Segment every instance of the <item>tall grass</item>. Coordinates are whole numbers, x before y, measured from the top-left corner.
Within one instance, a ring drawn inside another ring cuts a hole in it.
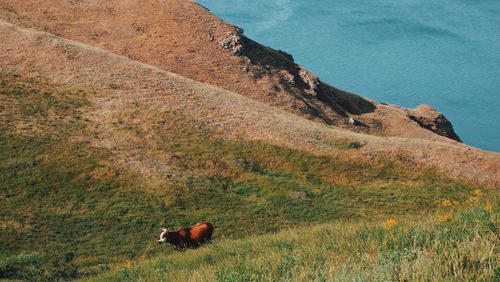
[[[106,161],[110,156],[109,152],[93,146],[86,137],[88,125],[82,113],[89,104],[82,91],[68,91],[33,83],[4,80],[0,84],[0,104],[2,111],[0,126],[0,246],[0,278],[11,278],[47,280],[74,278],[83,274],[101,272],[111,263],[135,256],[144,246],[158,226],[158,222],[165,216],[165,206],[157,198],[140,191],[140,186],[128,172],[119,170]]]
[[[469,207],[461,211],[453,211],[452,217],[445,221],[440,220],[440,212],[431,213],[425,217],[396,220],[394,224],[379,223],[356,223],[328,224],[307,228],[291,229],[271,235],[262,235],[239,240],[217,240],[211,245],[200,249],[177,253],[167,250],[159,257],[128,264],[109,273],[89,280],[94,281],[175,281],[181,277],[188,281],[466,281],[496,281],[500,280],[499,252],[499,210],[497,205],[489,212],[480,207]]]
[[[237,238],[334,221],[375,221],[388,216],[399,216],[437,210],[443,200],[462,203],[474,195],[475,187],[443,177],[430,168],[408,168],[393,162],[367,164],[338,158],[320,156],[267,144],[222,140],[200,128],[187,117],[177,114],[152,128],[159,152],[170,157],[171,166],[158,169],[163,179],[153,183],[117,164],[111,151],[96,145],[96,131],[86,114],[93,109],[85,91],[2,75],[0,87],[0,278],[27,278],[29,272],[40,280],[68,279],[102,272],[123,261],[155,256],[161,251],[154,244],[159,228],[164,226],[173,229],[203,221],[211,221],[216,227],[216,238]],[[139,125],[116,123],[117,127],[143,138],[144,132]],[[144,158],[156,157],[145,148],[138,153]],[[355,149],[345,145],[345,150]]]

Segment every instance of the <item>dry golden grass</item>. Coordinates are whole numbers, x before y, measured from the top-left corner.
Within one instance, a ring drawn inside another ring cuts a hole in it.
[[[14,0],[3,0],[0,9],[0,18],[25,27],[31,27],[92,46],[105,49],[116,54],[211,85],[216,86],[309,119],[336,125],[355,130],[385,136],[396,136],[452,142],[420,126],[407,116],[417,112],[392,105],[380,104],[370,100],[329,86],[321,83],[322,94],[313,95],[299,74],[304,68],[287,59],[283,53],[261,45],[244,37],[241,41],[245,49],[243,56],[235,56],[232,51],[221,48],[221,42],[236,32],[237,28],[223,21],[193,1],[179,0],[147,0],[137,1],[109,0],[104,3],[100,1]],[[350,116],[370,126],[370,127],[351,126],[348,122]],[[111,88],[120,88],[120,82],[110,82]],[[42,9],[35,9],[31,7],[45,7]]]
[[[63,279],[102,272],[115,263],[159,253],[153,238],[161,224],[174,228],[208,219],[219,226],[217,236],[232,237],[268,233],[294,226],[305,226],[339,219],[368,221],[391,218],[398,222],[404,222],[398,215],[441,209],[443,201],[476,204],[497,191],[480,190],[462,179],[498,188],[498,154],[483,152],[457,143],[364,135],[308,120],[228,91],[191,80],[112,53],[45,33],[0,22],[0,68],[2,77],[0,103],[0,164],[2,216],[10,230],[0,229],[0,247],[9,256],[0,258],[2,270],[13,277],[52,277]],[[207,271],[218,277],[230,277],[266,265],[265,260],[253,261],[240,271],[230,261],[222,269]],[[299,280],[318,264],[314,251],[299,267]],[[335,259],[326,275],[333,275],[342,264]],[[288,258],[281,253],[272,253],[270,260],[280,262]],[[481,265],[481,275],[488,275],[491,268]],[[73,229],[86,231],[75,238]],[[273,270],[266,277],[282,277]],[[409,272],[415,264],[402,264]],[[367,261],[374,258],[374,252],[366,254]],[[466,242],[459,254],[470,249]],[[490,214],[489,209],[485,204],[482,212]],[[356,259],[346,252],[344,259]],[[206,272],[200,267],[197,278]],[[181,267],[179,274],[190,272]],[[387,230],[399,230],[397,224]],[[360,263],[353,270],[363,270]],[[489,238],[481,247],[488,247]],[[442,223],[453,222],[454,217]]]
[[[131,167],[144,168],[151,173],[156,157],[164,158],[156,153],[155,134],[151,127],[178,115],[189,118],[192,123],[212,134],[228,139],[257,141],[345,159],[373,162],[395,160],[411,167],[433,166],[451,176],[498,188],[500,179],[500,158],[498,154],[485,152],[454,142],[440,142],[427,140],[390,137],[380,137],[360,134],[308,120],[227,91],[191,80],[99,49],[29,29],[21,28],[2,22],[0,34],[3,41],[2,51],[6,59],[1,62],[4,72],[19,73],[30,76],[37,75],[56,83],[90,90],[90,99],[95,105],[95,111],[87,113],[86,117],[95,124],[96,144],[113,151],[117,162],[128,162]],[[359,148],[343,149],[331,144],[347,140],[364,145]],[[137,156],[144,153],[147,157]]]

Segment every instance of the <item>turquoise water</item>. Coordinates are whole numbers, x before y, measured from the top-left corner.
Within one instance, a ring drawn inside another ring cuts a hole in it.
[[[458,134],[464,142],[480,148],[500,152],[500,0],[443,0],[439,1],[423,0],[361,0],[355,1],[337,0],[200,0],[198,2],[212,10],[216,15],[245,29],[245,34],[259,42],[277,49],[282,49],[292,54],[297,62],[318,74],[323,81],[335,86],[379,101],[412,107],[422,104],[429,104],[445,114],[452,122]]]

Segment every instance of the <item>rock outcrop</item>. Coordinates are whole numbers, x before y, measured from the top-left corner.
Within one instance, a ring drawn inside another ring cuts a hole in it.
[[[314,97],[315,97],[321,94],[320,81],[318,77],[316,75],[305,69],[301,69],[299,73],[301,79],[308,87],[308,89],[306,89],[307,93]]]
[[[244,47],[243,42],[243,34],[244,30],[240,28],[236,27],[235,27],[233,32],[229,32],[227,33],[227,37],[222,40],[220,44],[222,48],[226,49],[231,50],[234,55],[239,56],[243,54]]]
[[[451,123],[444,115],[428,105],[424,104],[409,112],[409,118],[418,123],[422,127],[442,136],[446,137],[459,142],[463,142],[455,132]]]

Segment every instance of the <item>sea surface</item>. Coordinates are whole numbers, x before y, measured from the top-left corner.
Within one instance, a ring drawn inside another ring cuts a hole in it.
[[[340,88],[379,101],[413,108],[421,104],[428,104],[444,113],[453,124],[456,131],[465,143],[484,149],[500,152],[500,0],[376,0],[306,0],[199,0],[198,2],[223,19],[243,28],[247,36],[265,45],[291,53],[297,62],[317,74],[323,81]]]

